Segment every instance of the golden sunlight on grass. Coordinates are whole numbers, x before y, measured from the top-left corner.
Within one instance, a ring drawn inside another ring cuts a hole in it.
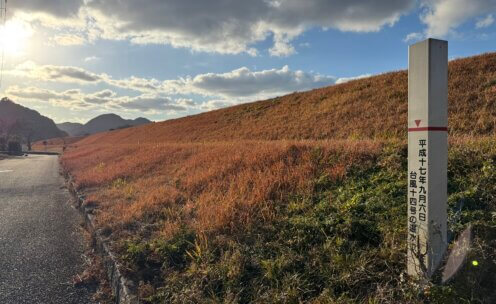
[[[280,201],[293,192],[305,193],[311,190],[309,180],[316,174],[317,158],[330,158],[337,150],[344,155],[327,172],[331,179],[341,179],[354,161],[379,153],[381,143],[368,141],[284,142],[241,141],[234,143],[217,143],[189,144],[173,143],[133,145],[100,145],[84,146],[67,152],[63,158],[64,167],[75,175],[78,188],[97,189],[89,196],[90,202],[99,205],[99,223],[104,227],[120,232],[123,227],[137,227],[144,217],[156,224],[155,218],[165,216],[168,220],[162,222],[161,233],[169,234],[186,222],[203,232],[210,232],[219,229],[231,229],[252,224],[254,219],[262,218],[269,219],[273,216],[274,208],[271,202]]]

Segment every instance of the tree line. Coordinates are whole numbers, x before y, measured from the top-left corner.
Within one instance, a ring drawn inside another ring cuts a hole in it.
[[[31,150],[32,139],[35,133],[34,129],[29,122],[19,119],[11,121],[4,119],[0,119],[0,151],[9,151],[7,152],[18,154],[22,152],[22,145],[26,144],[28,150]]]

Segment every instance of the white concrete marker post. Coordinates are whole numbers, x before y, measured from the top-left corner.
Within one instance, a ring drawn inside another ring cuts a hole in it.
[[[447,135],[447,82],[448,74],[447,41],[428,39],[409,46],[408,95],[408,251],[408,274],[414,278],[421,279],[430,278],[443,258],[447,245],[447,154],[448,150]]]

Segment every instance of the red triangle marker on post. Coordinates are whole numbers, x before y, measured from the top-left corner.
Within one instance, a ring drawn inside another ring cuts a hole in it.
[[[415,120],[415,121],[417,128],[420,124],[421,120]]]

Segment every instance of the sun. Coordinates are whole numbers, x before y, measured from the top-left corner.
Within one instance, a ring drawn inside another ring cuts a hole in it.
[[[32,36],[33,32],[30,26],[26,23],[19,20],[14,19],[7,21],[4,25],[0,27],[0,52],[3,51],[8,55],[17,56],[24,54],[30,37]]]

